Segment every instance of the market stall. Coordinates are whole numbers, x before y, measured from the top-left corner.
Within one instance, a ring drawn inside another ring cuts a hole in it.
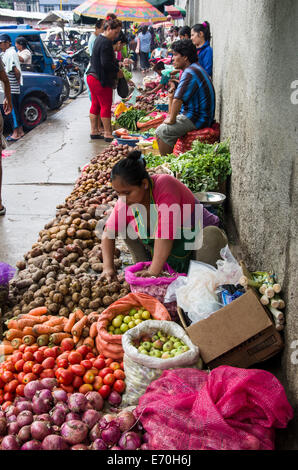
[[[231,449],[235,450],[274,449],[274,429],[286,427],[294,412],[280,383],[270,372],[248,368],[278,353],[283,345],[281,333],[285,320],[281,287],[274,272],[250,272],[244,264],[234,258],[227,245],[215,266],[192,260],[188,273],[176,273],[170,265],[165,265],[159,277],[141,277],[140,273],[147,269],[151,262],[133,264],[119,241],[114,261],[119,278],[111,283],[100,277],[103,267],[100,240],[104,223],[116,204],[117,196],[110,182],[111,169],[134,148],[143,148],[150,174],[167,173],[181,180],[208,207],[217,201],[213,208],[220,215],[224,198],[216,199],[231,172],[229,142],[210,142],[211,136],[201,135],[186,152],[161,157],[155,147],[155,130],[167,113],[157,109],[157,97],[144,97],[140,94],[134,97],[139,106],[123,101],[115,105],[115,140],[83,168],[70,195],[57,208],[56,217],[45,225],[32,248],[13,268],[0,263],[0,307],[2,311],[2,332],[0,374],[0,438],[2,450],[159,450]],[[252,400],[255,405],[254,414],[250,414]]]

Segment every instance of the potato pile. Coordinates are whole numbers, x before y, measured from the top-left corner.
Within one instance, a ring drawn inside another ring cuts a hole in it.
[[[151,94],[149,95],[141,95],[136,98],[136,103],[134,107],[136,109],[140,110],[144,110],[149,113],[152,112],[155,107],[156,94]]]
[[[24,255],[24,259],[16,263],[18,274],[10,281],[8,301],[4,311],[3,321],[22,313],[28,313],[31,309],[42,306],[46,306],[50,314],[68,317],[75,308],[81,308],[87,316],[92,312],[101,313],[108,305],[129,293],[129,285],[124,281],[109,283],[98,278],[103,268],[100,242],[96,230],[97,225],[111,212],[117,200],[116,194],[109,181],[110,173],[112,166],[129,152],[128,146],[118,145],[111,145],[99,155],[91,160],[90,164],[78,179],[73,191],[63,204],[58,205],[55,218],[45,225],[44,229],[40,231],[37,242],[32,245],[32,249]],[[123,266],[120,257],[120,249],[115,250],[115,267],[119,269]]]

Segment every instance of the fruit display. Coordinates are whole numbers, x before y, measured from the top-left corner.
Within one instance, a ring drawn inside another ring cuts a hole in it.
[[[189,350],[189,347],[180,339],[174,336],[168,335],[161,331],[157,331],[153,336],[143,335],[138,341],[134,340],[134,345],[138,350],[142,354],[163,359],[168,359],[180,355]]]
[[[130,329],[136,326],[146,320],[152,319],[151,315],[149,311],[142,307],[131,308],[126,314],[121,314],[116,316],[108,326],[108,332],[113,335],[123,334]]]

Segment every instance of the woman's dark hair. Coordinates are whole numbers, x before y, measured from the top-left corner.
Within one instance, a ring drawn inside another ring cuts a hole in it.
[[[175,26],[174,29],[175,32],[179,32],[179,27],[177,26]]]
[[[209,22],[205,21],[201,24],[196,24],[190,28],[196,32],[196,33],[200,33],[202,31],[204,35],[205,41],[210,41],[211,39],[210,26]]]
[[[128,42],[128,41],[123,31],[120,31],[120,33],[118,37],[113,41],[113,44],[117,44],[120,40],[122,42],[120,43],[127,44]]]
[[[165,69],[165,66],[163,62],[161,61],[157,62],[153,67],[153,71],[155,72],[160,71]]]
[[[27,48],[28,44],[27,40],[23,37],[21,36],[17,38],[16,38],[15,42],[25,48]]]
[[[121,159],[118,163],[116,163],[112,169],[111,174],[111,181],[117,177],[122,178],[128,185],[133,186],[141,186],[143,180],[147,178],[150,182],[150,177],[146,169],[146,163],[142,156],[141,151],[135,150],[129,153],[126,158]]]
[[[146,34],[148,30],[148,26],[144,25],[141,29],[142,34]]]
[[[183,56],[187,57],[188,59],[191,64],[198,61],[197,50],[195,46],[190,39],[186,39],[184,40],[180,40],[173,43],[172,48],[173,52],[179,53]]]
[[[106,20],[110,20],[113,19],[111,20],[117,19],[117,16],[113,13],[107,13]]]
[[[191,28],[188,26],[184,26],[180,28],[179,35],[181,36],[185,36],[186,34],[189,38],[190,40],[191,36]]]
[[[102,19],[98,19],[95,24],[95,26],[97,29],[101,29],[104,23],[104,20]]]
[[[122,25],[122,22],[120,20],[116,19],[110,19],[105,21],[104,28],[105,31],[109,28],[113,30],[114,30],[120,27],[121,29]]]

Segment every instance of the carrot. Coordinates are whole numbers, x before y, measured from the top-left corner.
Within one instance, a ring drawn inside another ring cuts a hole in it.
[[[83,345],[84,338],[74,337],[73,338],[75,345],[76,350],[79,346]]]
[[[24,335],[30,335],[34,336],[33,329],[32,327],[25,327],[23,330]]]
[[[35,325],[33,328],[34,334],[38,335],[37,336],[45,334],[59,333],[61,330],[61,329],[60,325],[53,326],[41,325]]]
[[[15,338],[11,341],[10,345],[11,343],[11,345],[14,349],[18,349],[19,347],[22,343],[22,339],[20,338]]]
[[[63,339],[66,338],[71,338],[71,335],[67,333],[63,332],[59,332],[61,333],[54,333],[50,335],[49,340],[52,343],[56,345],[60,344]]]
[[[32,345],[35,341],[35,337],[31,335],[27,335],[25,336],[24,336],[22,340],[24,344],[28,345]]]
[[[61,317],[58,317],[52,316],[49,320],[44,323],[45,325],[50,326],[63,325],[65,322],[65,318],[60,316]]]
[[[89,333],[89,334],[91,338],[95,338],[97,335],[97,322],[95,322],[90,326]]]
[[[82,310],[81,309],[77,309],[75,312],[77,320],[79,320],[83,318],[85,316]]]
[[[20,329],[9,329],[4,333],[7,340],[9,340],[9,341],[15,338],[22,338],[24,335],[23,331]]]
[[[22,315],[18,316],[18,320],[23,320],[25,319],[34,320],[36,324],[40,324],[45,322],[49,320],[50,318],[50,316],[48,316],[44,315],[39,317],[37,316],[26,314],[20,314]]]
[[[95,344],[94,343],[94,339],[89,336],[90,337],[85,338],[83,342],[83,344],[91,347],[92,348],[93,348]]]
[[[49,336],[48,334],[44,334],[39,336],[38,335],[37,342],[38,346],[44,346],[48,345],[49,340]]]
[[[65,325],[64,326],[64,330],[66,333],[70,333],[72,328],[74,325],[76,321],[76,312],[72,312],[69,316],[69,317]]]
[[[16,319],[11,319],[7,322],[6,323],[6,327],[7,325],[8,329],[18,329],[18,323]]]
[[[13,353],[14,351],[14,349],[12,345],[2,344],[4,343],[0,344],[0,355],[9,355]]]
[[[44,323],[47,320],[41,321],[35,321],[41,319],[38,317],[32,317],[32,319],[27,318],[19,320],[18,321],[18,329],[19,329],[23,330],[26,326],[33,327],[40,324]]]
[[[47,307],[38,307],[36,308],[35,308],[29,311],[29,315],[39,316],[44,315],[48,313],[48,311]]]
[[[88,314],[88,318],[89,322],[94,323],[92,322],[96,322],[99,318],[100,316],[101,315],[96,312],[90,312],[92,313]]]
[[[85,316],[80,319],[80,320],[76,322],[72,328],[71,332],[73,336],[80,337],[82,333],[83,328],[84,328],[88,321],[88,317],[86,316]]]

